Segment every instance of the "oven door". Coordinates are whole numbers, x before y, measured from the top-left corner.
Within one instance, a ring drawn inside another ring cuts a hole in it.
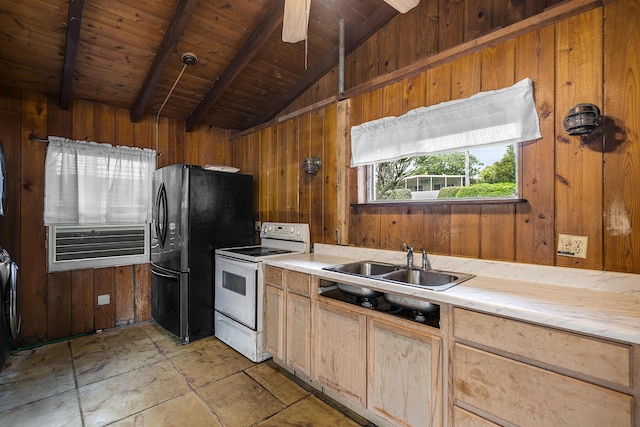
[[[258,263],[233,259],[220,255],[215,255],[215,293],[214,298],[216,311],[244,325],[253,330],[257,328],[256,320],[257,316]]]

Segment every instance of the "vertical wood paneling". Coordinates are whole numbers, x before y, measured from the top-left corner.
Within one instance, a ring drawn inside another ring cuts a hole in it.
[[[587,260],[557,256],[556,265],[601,269],[603,264],[602,246],[603,204],[603,137],[590,138],[589,143],[583,143],[580,138],[570,136],[559,125],[556,129],[556,182],[555,187],[557,203],[561,203],[563,208],[557,211],[556,228],[558,233],[588,236]],[[602,9],[597,9],[565,20],[556,25],[556,83],[555,88],[556,110],[556,123],[561,123],[569,110],[578,103],[587,102],[602,105],[602,73],[603,63]]]
[[[395,70],[398,68],[398,58],[400,49],[402,49],[402,42],[398,43],[399,38],[397,33],[400,31],[397,25],[398,21],[394,19],[387,24],[384,28],[380,30],[378,39],[379,41],[379,68],[380,74],[385,74]]]
[[[555,146],[554,83],[554,75],[547,71],[554,69],[555,63],[555,31],[553,25],[517,38],[516,43],[516,81],[529,76],[534,82],[534,97],[539,118],[542,138],[532,142],[520,144],[519,155],[519,178],[521,197],[527,200],[527,204],[516,206],[516,261],[552,265],[555,259],[555,234],[554,181],[551,177],[555,176]]]
[[[299,222],[300,196],[300,185],[299,178],[301,167],[299,160],[299,140],[294,137],[288,138],[289,133],[283,136],[286,140],[280,142],[285,149],[285,154],[281,157],[285,162],[285,178],[283,184],[283,188],[286,198],[286,216],[285,220],[289,222]],[[293,124],[293,123],[287,125],[289,126]]]
[[[362,69],[362,78],[364,82],[368,81],[380,74],[379,73],[379,39],[378,34],[374,34],[358,49],[362,49],[362,60],[363,64]]]
[[[439,0],[439,28],[438,39],[439,43],[438,50],[440,52],[464,42],[464,2],[461,0]]]
[[[147,264],[134,265],[135,274],[134,278],[135,288],[135,321],[138,322],[146,321],[151,319],[151,275],[150,266]]]
[[[310,135],[311,129],[310,113],[302,115],[297,121],[297,126],[295,121],[288,121],[291,126],[288,130],[290,136],[296,135],[298,139],[299,153],[298,164],[302,165],[306,157],[311,157],[311,139]],[[298,173],[299,186],[300,221],[304,223],[309,223],[312,217],[311,208],[312,208],[311,181],[313,177],[305,173]],[[310,230],[312,237],[313,235],[313,230]],[[293,130],[297,127],[297,131]]]
[[[184,155],[184,159],[185,163],[193,165],[197,165],[199,163],[200,155],[199,151],[200,143],[199,137],[200,135],[201,125],[197,129],[192,132],[185,135]]]
[[[313,174],[302,173],[306,176],[309,187],[308,188],[311,201],[309,216],[310,230],[313,241],[324,242],[324,211],[325,207],[324,202],[324,172],[320,172]],[[324,110],[318,110],[310,114],[310,124],[309,135],[310,157],[317,157],[324,158],[324,153],[323,149],[324,143]]]
[[[94,328],[97,330],[111,328],[115,326],[115,310],[114,305],[116,300],[115,296],[114,275],[114,268],[112,267],[93,269],[94,295],[94,304],[93,308],[94,314]],[[98,305],[98,297],[101,295],[110,295],[110,304]]]
[[[481,206],[480,229],[480,257],[486,259],[495,259],[513,261],[515,257],[515,205],[488,205]],[[481,52],[482,64],[482,72],[481,91],[493,90],[509,86],[515,83],[515,41],[508,41],[493,47],[485,49]]]
[[[438,52],[439,40],[439,2],[435,1],[421,1],[416,8],[418,16],[417,19],[417,35],[416,58],[421,58]]]
[[[324,204],[322,213],[323,223],[323,242],[327,244],[337,244],[337,230],[338,200],[338,175],[337,171],[338,165],[338,150],[337,143],[338,133],[338,108],[337,103],[325,108],[323,126],[323,152],[321,160],[323,162],[319,171],[323,179],[323,196]]]
[[[94,301],[94,283],[93,270],[87,269],[75,270],[72,273],[72,284],[71,305],[72,313],[71,317],[72,323],[71,331],[73,335],[95,330]]]
[[[71,306],[72,302],[71,289],[71,272],[56,272],[48,275],[47,282],[47,331],[46,336],[48,340],[55,340],[67,337],[72,334],[72,311]]]
[[[464,40],[466,41],[470,40],[479,35],[487,32],[492,28],[491,15],[493,0],[464,0]]]
[[[20,196],[20,263],[20,283],[19,308],[23,319],[28,319],[22,323],[22,336],[31,337],[42,337],[46,335],[47,328],[46,277],[46,256],[45,241],[46,235],[43,223],[44,199],[44,163],[46,152],[46,144],[29,140],[28,136],[33,133],[40,136],[47,135],[47,97],[41,93],[29,92],[22,95],[21,112],[21,130],[20,173],[21,179]]]
[[[640,126],[640,54],[636,44],[629,40],[640,40],[640,2],[636,0],[625,0],[609,3],[605,7],[604,82],[617,82],[617,84],[606,84],[603,113],[608,119],[605,137],[604,206],[604,268],[611,271],[640,272],[640,228],[637,224],[640,219],[640,199],[638,190],[635,186],[640,182],[640,140],[638,130]]]
[[[273,162],[273,155],[271,153],[274,138],[270,137],[276,130],[276,128],[269,128],[258,133],[260,151],[259,154],[261,165],[260,169],[257,173],[259,181],[259,204],[258,208],[259,218],[262,221],[267,221],[272,210],[270,202],[271,202],[269,187],[271,185],[270,176],[272,173],[269,162]],[[249,137],[245,137],[236,144],[246,144]]]
[[[400,68],[413,63],[417,56],[417,25],[418,13],[414,11],[411,13],[399,14],[393,21],[397,21],[397,67]]]
[[[454,204],[451,208],[451,253],[454,255],[467,256],[476,258],[480,256],[480,206],[474,205],[459,206]],[[477,54],[472,54],[452,63],[451,72],[451,99],[457,99],[467,97],[479,92],[481,87],[481,56]]]
[[[121,326],[133,323],[135,319],[134,309],[135,305],[134,296],[134,266],[120,266],[115,268],[114,276],[115,298],[114,296],[115,312],[115,322],[116,326]]]

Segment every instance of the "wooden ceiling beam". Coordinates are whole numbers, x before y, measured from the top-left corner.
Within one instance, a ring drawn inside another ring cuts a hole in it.
[[[324,57],[322,61],[306,72],[293,86],[287,93],[278,100],[270,105],[269,109],[255,118],[247,128],[252,128],[272,119],[288,105],[300,96],[317,81],[334,67],[338,64],[338,46],[333,51]],[[399,13],[390,6],[385,5],[378,8],[373,15],[372,15],[350,35],[350,40],[346,40],[345,56],[352,52],[369,38],[383,27]]]
[[[277,0],[257,27],[252,33],[233,59],[186,121],[186,132],[192,132],[197,125],[249,63],[267,41],[275,30],[279,28],[283,21],[284,9],[284,0]]]
[[[84,3],[84,0],[69,0],[66,37],[64,60],[60,96],[60,108],[64,110],[69,110],[72,98],[72,87],[76,66],[76,62]]]
[[[182,36],[191,17],[200,0],[180,0],[176,7],[176,10],[160,44],[158,48],[154,59],[130,112],[130,118],[133,123],[137,122],[141,119],[145,109],[166,67],[177,44]]]

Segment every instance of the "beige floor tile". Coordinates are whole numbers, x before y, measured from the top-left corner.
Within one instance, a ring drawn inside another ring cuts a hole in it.
[[[316,397],[314,396],[309,396],[282,411],[265,421],[257,425],[261,427],[274,426],[300,426],[329,427],[359,427],[360,425]]]
[[[243,427],[253,425],[267,418],[285,408],[283,404],[245,373],[240,372],[233,375],[207,385],[197,390],[198,393],[209,407],[218,415],[225,426]]]
[[[84,386],[79,388],[81,406],[83,411],[86,426],[98,426],[122,419],[185,393],[190,390],[183,378],[178,374],[168,361],[162,361],[150,366],[146,366],[139,369]]]
[[[128,327],[116,328],[103,332],[88,335],[70,340],[73,356],[75,357],[94,352],[106,351],[114,347],[135,343],[138,344],[151,341],[146,332],[139,325],[133,325]]]
[[[76,390],[73,390],[63,393],[0,413],[0,425],[16,427],[22,426],[29,427],[35,426],[59,427],[82,427],[82,422]]]
[[[194,388],[197,388],[235,373],[243,370],[254,365],[250,360],[225,345],[219,341],[211,341],[211,345],[202,350],[197,350],[182,354],[171,359],[171,360]]]
[[[282,402],[288,406],[310,394],[310,392],[306,390],[269,365],[269,362],[264,362],[248,369],[245,372]]]
[[[0,376],[37,369],[45,368],[56,363],[70,363],[71,359],[71,354],[68,341],[50,344],[39,347],[10,354],[7,359]]]
[[[185,344],[182,344],[181,339],[163,328],[155,322],[148,322],[141,325],[144,330],[154,342],[157,346],[167,357],[171,358],[190,352],[206,348],[214,342],[219,342],[219,340],[213,336],[205,338]]]
[[[190,427],[222,427],[216,418],[207,407],[193,391],[184,395],[175,398],[130,417],[110,425],[110,427],[160,426],[167,427],[177,427],[181,426]]]
[[[124,339],[118,339],[118,331],[111,332],[101,339],[89,342],[82,342],[77,344],[72,340],[72,349],[78,385],[82,386],[140,368],[164,360],[165,356],[161,353],[151,339],[139,328],[133,328],[135,333],[127,332],[123,333]]]
[[[71,361],[60,359],[60,361],[48,363],[25,369],[15,370],[0,377],[0,411],[6,410],[33,402],[61,393],[74,389],[75,385]],[[25,367],[33,363],[26,360],[22,362]],[[37,353],[38,357],[42,353]]]

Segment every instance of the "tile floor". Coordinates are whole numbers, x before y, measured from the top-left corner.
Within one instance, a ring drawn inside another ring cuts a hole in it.
[[[178,339],[153,322],[115,329],[11,354],[0,374],[0,425],[5,426],[231,426],[355,426],[370,425],[363,419],[312,391],[301,386],[285,371],[272,362],[253,363],[214,337],[204,339],[182,346]]]

